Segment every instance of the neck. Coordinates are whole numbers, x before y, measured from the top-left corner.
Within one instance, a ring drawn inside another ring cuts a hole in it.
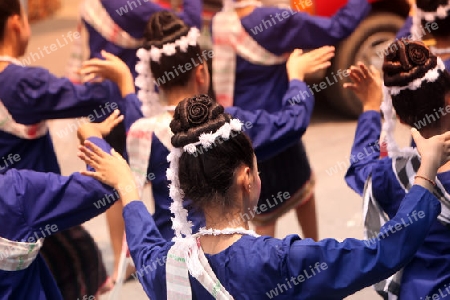
[[[223,212],[215,210],[211,210],[205,209],[206,229],[211,229],[222,230],[228,228],[239,228],[241,227],[248,230],[249,228],[248,221],[243,218],[241,213],[237,210],[235,212],[231,212],[224,215]],[[241,238],[241,234],[236,234],[224,235],[221,234],[217,235],[209,235],[201,236],[200,239],[201,245],[204,252],[210,254],[216,254],[226,249],[232,245]]]
[[[0,56],[9,56],[14,58],[18,58],[20,56],[17,50],[16,50],[10,45],[7,44],[9,43],[5,43],[1,45],[0,46]]]
[[[177,87],[166,90],[161,89],[160,92],[160,96],[162,100],[165,105],[170,106],[176,106],[180,102],[186,98],[189,98],[199,93],[198,89],[196,88],[194,84],[188,83],[186,87]]]
[[[248,230],[249,228],[248,220],[243,215],[240,210],[235,210],[231,212],[225,214],[221,211],[210,209],[206,209],[204,212],[206,224],[206,229],[216,229],[221,230],[227,228],[243,228]]]

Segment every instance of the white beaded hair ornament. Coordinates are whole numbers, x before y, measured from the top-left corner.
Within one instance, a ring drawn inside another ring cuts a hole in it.
[[[242,124],[240,120],[236,119],[231,119],[214,132],[210,132],[199,134],[198,141],[187,144],[183,147],[174,147],[168,156],[167,159],[170,164],[166,174],[167,178],[171,183],[169,185],[169,194],[173,201],[170,208],[174,216],[172,219],[173,225],[172,227],[175,233],[175,239],[183,238],[183,235],[187,237],[192,235],[192,225],[187,218],[188,214],[187,210],[183,207],[183,203],[184,193],[180,186],[178,174],[179,170],[179,159],[184,152],[191,154],[196,154],[198,147],[202,147],[208,149],[214,146],[217,139],[221,139],[226,140],[230,139],[232,132],[242,132]],[[191,101],[188,114],[191,119],[206,121],[208,116],[210,107],[202,101],[201,97],[208,97],[206,96],[199,96],[183,101]],[[180,109],[181,102],[176,109]]]
[[[415,39],[420,39],[423,35],[425,33],[431,29],[427,28],[427,29],[422,28],[422,21],[425,21],[429,23],[433,22],[437,20],[442,20],[448,17],[448,13],[450,10],[450,1],[447,1],[447,3],[440,4],[435,11],[425,11],[418,7],[414,4],[415,13],[413,17],[413,24],[411,29],[411,33]]]
[[[159,63],[162,55],[171,56],[177,53],[177,47],[179,47],[180,51],[185,53],[188,51],[188,47],[197,45],[198,38],[200,37],[200,33],[199,29],[192,27],[185,36],[183,36],[171,43],[164,44],[162,48],[151,46],[150,49],[140,48],[137,52],[138,61],[135,68],[137,75],[135,81],[135,85],[139,88],[138,95],[139,100],[143,103],[143,108],[144,116],[148,116],[151,114],[155,115],[155,107],[163,108],[158,101],[158,95],[155,89],[155,80],[151,72],[150,63],[152,61]]]
[[[425,74],[425,75],[412,81],[407,86],[383,86],[383,101],[381,107],[384,117],[384,121],[382,129],[384,132],[387,146],[387,150],[389,157],[393,157],[413,154],[417,154],[417,149],[410,147],[406,147],[401,150],[394,138],[394,134],[396,123],[396,114],[392,102],[392,96],[399,95],[402,91],[407,90],[413,91],[419,89],[426,82],[435,82],[445,70],[445,66],[442,60],[438,56],[436,66],[430,68]],[[410,43],[406,44],[402,41],[396,41],[397,47],[393,48],[399,49],[403,47],[408,47],[405,55],[409,61],[417,65],[421,65],[433,55],[430,51],[421,51],[425,45],[419,46]],[[391,52],[386,59],[392,54]]]

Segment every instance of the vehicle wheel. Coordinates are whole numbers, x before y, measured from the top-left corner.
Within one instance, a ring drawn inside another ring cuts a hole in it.
[[[339,79],[338,83],[331,85],[324,91],[328,102],[333,107],[345,115],[353,118],[358,117],[362,110],[362,105],[352,91],[343,88],[343,83],[350,80],[341,76],[345,80],[340,80],[336,74],[345,70],[357,62],[361,61],[368,65],[373,65],[381,71],[384,57],[384,51],[395,38],[397,32],[403,25],[405,20],[399,16],[391,13],[378,13],[370,16],[363,21],[351,36],[342,42],[337,48],[335,57],[331,67],[328,69],[327,74],[329,81],[336,82],[335,78]]]

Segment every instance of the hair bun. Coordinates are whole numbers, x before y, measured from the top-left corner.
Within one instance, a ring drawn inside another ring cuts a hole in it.
[[[421,78],[430,70],[437,66],[437,57],[431,53],[429,49],[421,42],[417,41],[412,41],[406,42],[402,40],[398,40],[389,47],[389,52],[384,61],[383,68],[385,86],[407,86],[412,81],[416,79]]]
[[[149,49],[152,45],[153,46],[160,48],[165,44],[173,42],[179,38],[188,34],[190,28],[176,15],[172,12],[168,11],[160,11],[152,15],[148,23],[144,33],[145,44],[145,48]]]
[[[198,142],[200,134],[213,132],[217,130],[231,119],[229,115],[224,112],[224,108],[207,95],[199,95],[191,98],[187,98],[180,102],[176,107],[173,119],[171,122],[170,127],[174,135],[171,140],[174,147],[183,147],[188,144]]]
[[[444,6],[448,4],[448,0],[416,0],[416,3],[417,7],[423,11],[428,12],[436,12],[439,6]]]

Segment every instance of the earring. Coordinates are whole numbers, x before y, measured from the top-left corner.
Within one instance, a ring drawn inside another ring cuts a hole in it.
[[[251,186],[251,185],[249,184],[248,189],[250,192]]]

